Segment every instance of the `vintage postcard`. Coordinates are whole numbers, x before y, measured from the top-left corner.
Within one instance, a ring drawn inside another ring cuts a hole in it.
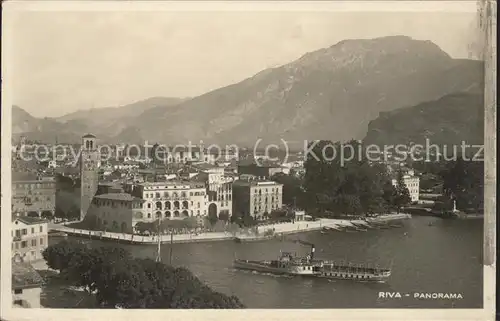
[[[2,4],[2,248],[1,258],[2,320],[168,319],[173,320],[265,320],[494,320],[496,276],[496,1],[347,1],[295,2],[43,1],[8,1]]]

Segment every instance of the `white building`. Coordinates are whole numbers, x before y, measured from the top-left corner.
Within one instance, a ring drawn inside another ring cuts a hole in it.
[[[273,181],[249,179],[250,180],[240,180],[233,182],[233,199],[234,203],[233,210],[233,215],[249,215],[258,220],[263,219],[273,211],[278,210],[282,208],[282,201],[283,185]]]
[[[38,260],[43,258],[42,253],[47,247],[48,243],[48,222],[44,220],[34,217],[26,217],[18,216],[12,220],[12,232],[11,230],[12,238],[12,256],[18,256],[25,262]]]
[[[404,175],[403,177],[404,183],[408,189],[410,194],[411,202],[418,202],[419,198],[419,182],[420,178],[418,176],[410,175]],[[393,179],[392,182],[393,186],[397,187],[397,179]]]
[[[203,216],[207,215],[207,195],[205,185],[201,183],[186,182],[178,181],[169,181],[165,182],[151,182],[135,185],[131,194],[144,200],[142,209],[144,220],[154,220],[159,216],[164,218],[173,219],[182,219],[191,216]]]
[[[196,181],[204,183],[208,196],[207,202],[208,215],[220,217],[223,212],[230,217],[232,214],[232,183],[234,180],[234,176],[226,175],[224,167],[213,166],[208,164],[203,164],[205,165],[193,166],[201,172],[194,178]]]

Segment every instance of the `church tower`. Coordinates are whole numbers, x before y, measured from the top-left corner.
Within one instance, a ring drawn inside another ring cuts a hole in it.
[[[82,137],[82,143],[80,161],[81,185],[81,193],[80,220],[84,219],[97,190],[98,186],[98,174],[99,154],[96,142],[96,137],[90,133]]]

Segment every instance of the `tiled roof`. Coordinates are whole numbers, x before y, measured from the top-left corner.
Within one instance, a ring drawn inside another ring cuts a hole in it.
[[[43,280],[39,273],[34,269],[32,265],[26,262],[17,262],[14,258],[12,261],[12,289],[20,289],[33,287],[37,287],[42,286]]]
[[[263,186],[268,185],[270,186],[275,185],[273,186],[283,185],[281,184],[273,181],[267,180],[241,180],[241,179],[233,182],[233,185],[236,186],[255,186],[263,184],[261,185]]]
[[[210,169],[219,168],[219,166],[206,163],[202,163],[198,164],[192,165],[192,167],[202,170],[206,170]]]
[[[46,223],[49,221],[35,217],[25,216],[17,216],[12,218],[14,219],[12,220],[19,220],[19,221],[28,225],[32,225],[37,224]]]
[[[102,199],[110,200],[127,201],[142,201],[142,199],[135,197],[127,193],[105,193],[107,194],[103,194],[95,196],[95,198]]]
[[[37,180],[37,176],[35,173],[25,172],[12,172],[12,174],[11,178],[13,182],[18,181],[35,181]]]

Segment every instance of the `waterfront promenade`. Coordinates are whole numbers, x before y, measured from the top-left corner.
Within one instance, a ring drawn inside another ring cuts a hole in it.
[[[320,219],[316,221],[300,221],[257,226],[255,229],[241,230],[237,232],[207,232],[203,233],[175,234],[174,235],[166,234],[160,236],[161,243],[191,243],[230,240],[245,241],[256,241],[270,239],[284,235],[320,230],[324,228],[330,228],[335,229],[357,225],[368,225],[371,223],[383,223],[398,220],[410,219],[410,214],[387,214],[364,220],[326,219]],[[158,236],[154,235],[148,236],[109,232],[97,231],[78,229],[62,225],[51,225],[49,230],[54,231],[63,232],[71,236],[87,237],[90,239],[99,239],[131,244],[156,244],[158,241]]]

